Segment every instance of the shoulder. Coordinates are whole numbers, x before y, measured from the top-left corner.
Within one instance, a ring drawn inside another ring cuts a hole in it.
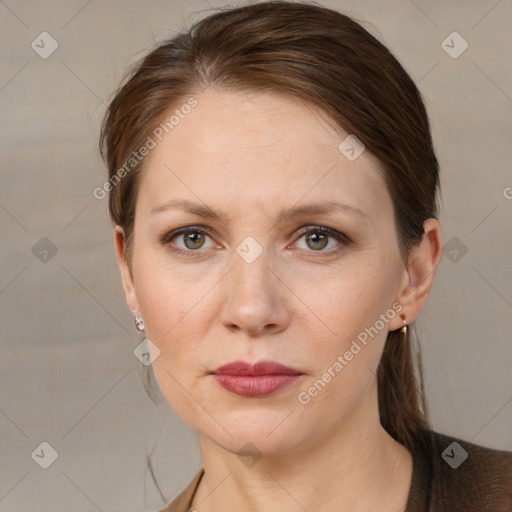
[[[485,447],[468,441],[429,430],[425,454],[429,460],[431,468],[431,510],[440,511],[448,510],[452,511],[507,512],[512,512],[512,452]]]
[[[198,472],[193,479],[183,491],[175,498],[163,509],[158,512],[194,512],[194,510],[191,506],[192,501],[200,481],[204,473],[204,468],[202,467]]]

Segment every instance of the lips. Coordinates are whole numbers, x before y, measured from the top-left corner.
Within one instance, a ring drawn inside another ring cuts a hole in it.
[[[299,379],[302,373],[294,369],[273,361],[262,361],[252,364],[241,361],[234,361],[218,368],[212,373],[213,379],[225,389],[240,396],[251,397],[261,397],[273,394],[280,390],[293,384]]]
[[[302,373],[298,371],[273,361],[262,361],[252,364],[241,361],[235,361],[217,368],[213,373],[216,375],[238,375],[251,376],[274,375],[299,375]]]

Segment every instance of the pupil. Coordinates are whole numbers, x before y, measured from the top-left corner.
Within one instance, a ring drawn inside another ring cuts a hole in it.
[[[314,234],[308,236],[308,240],[313,241],[314,244],[317,244],[319,242],[318,238],[320,238],[320,244],[323,240],[323,242],[326,242],[327,238],[325,235],[321,234]],[[326,245],[327,244],[323,243],[320,248],[324,248]]]
[[[189,234],[186,235],[186,239],[187,241],[191,241],[191,242],[195,249],[202,235],[198,233],[196,233],[191,235]]]

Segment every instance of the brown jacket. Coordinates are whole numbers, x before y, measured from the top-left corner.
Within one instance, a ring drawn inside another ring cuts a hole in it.
[[[428,431],[424,445],[413,452],[413,468],[411,485],[407,505],[404,512],[512,512],[512,452],[492,449],[473,444],[469,442],[432,431]],[[204,468],[201,468],[187,488],[160,512],[188,512],[191,507],[193,496],[204,473]]]

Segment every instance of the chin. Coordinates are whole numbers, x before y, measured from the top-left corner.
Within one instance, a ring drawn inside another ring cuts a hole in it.
[[[296,447],[292,440],[289,436],[271,438],[257,433],[249,433],[242,435],[235,434],[231,437],[223,435],[221,439],[217,439],[209,438],[223,449],[237,455],[242,459],[246,457],[254,457],[259,458],[264,457],[268,458],[279,457],[292,453]]]
[[[297,434],[303,435],[303,431],[291,413],[287,418],[290,409],[266,409],[259,407],[250,411],[243,410],[231,411],[225,415],[217,414],[216,419],[220,424],[215,424],[215,431],[209,430],[205,426],[191,425],[202,435],[229,452],[244,456],[280,456],[292,452],[300,441],[297,437]],[[211,422],[209,426],[211,430]]]

